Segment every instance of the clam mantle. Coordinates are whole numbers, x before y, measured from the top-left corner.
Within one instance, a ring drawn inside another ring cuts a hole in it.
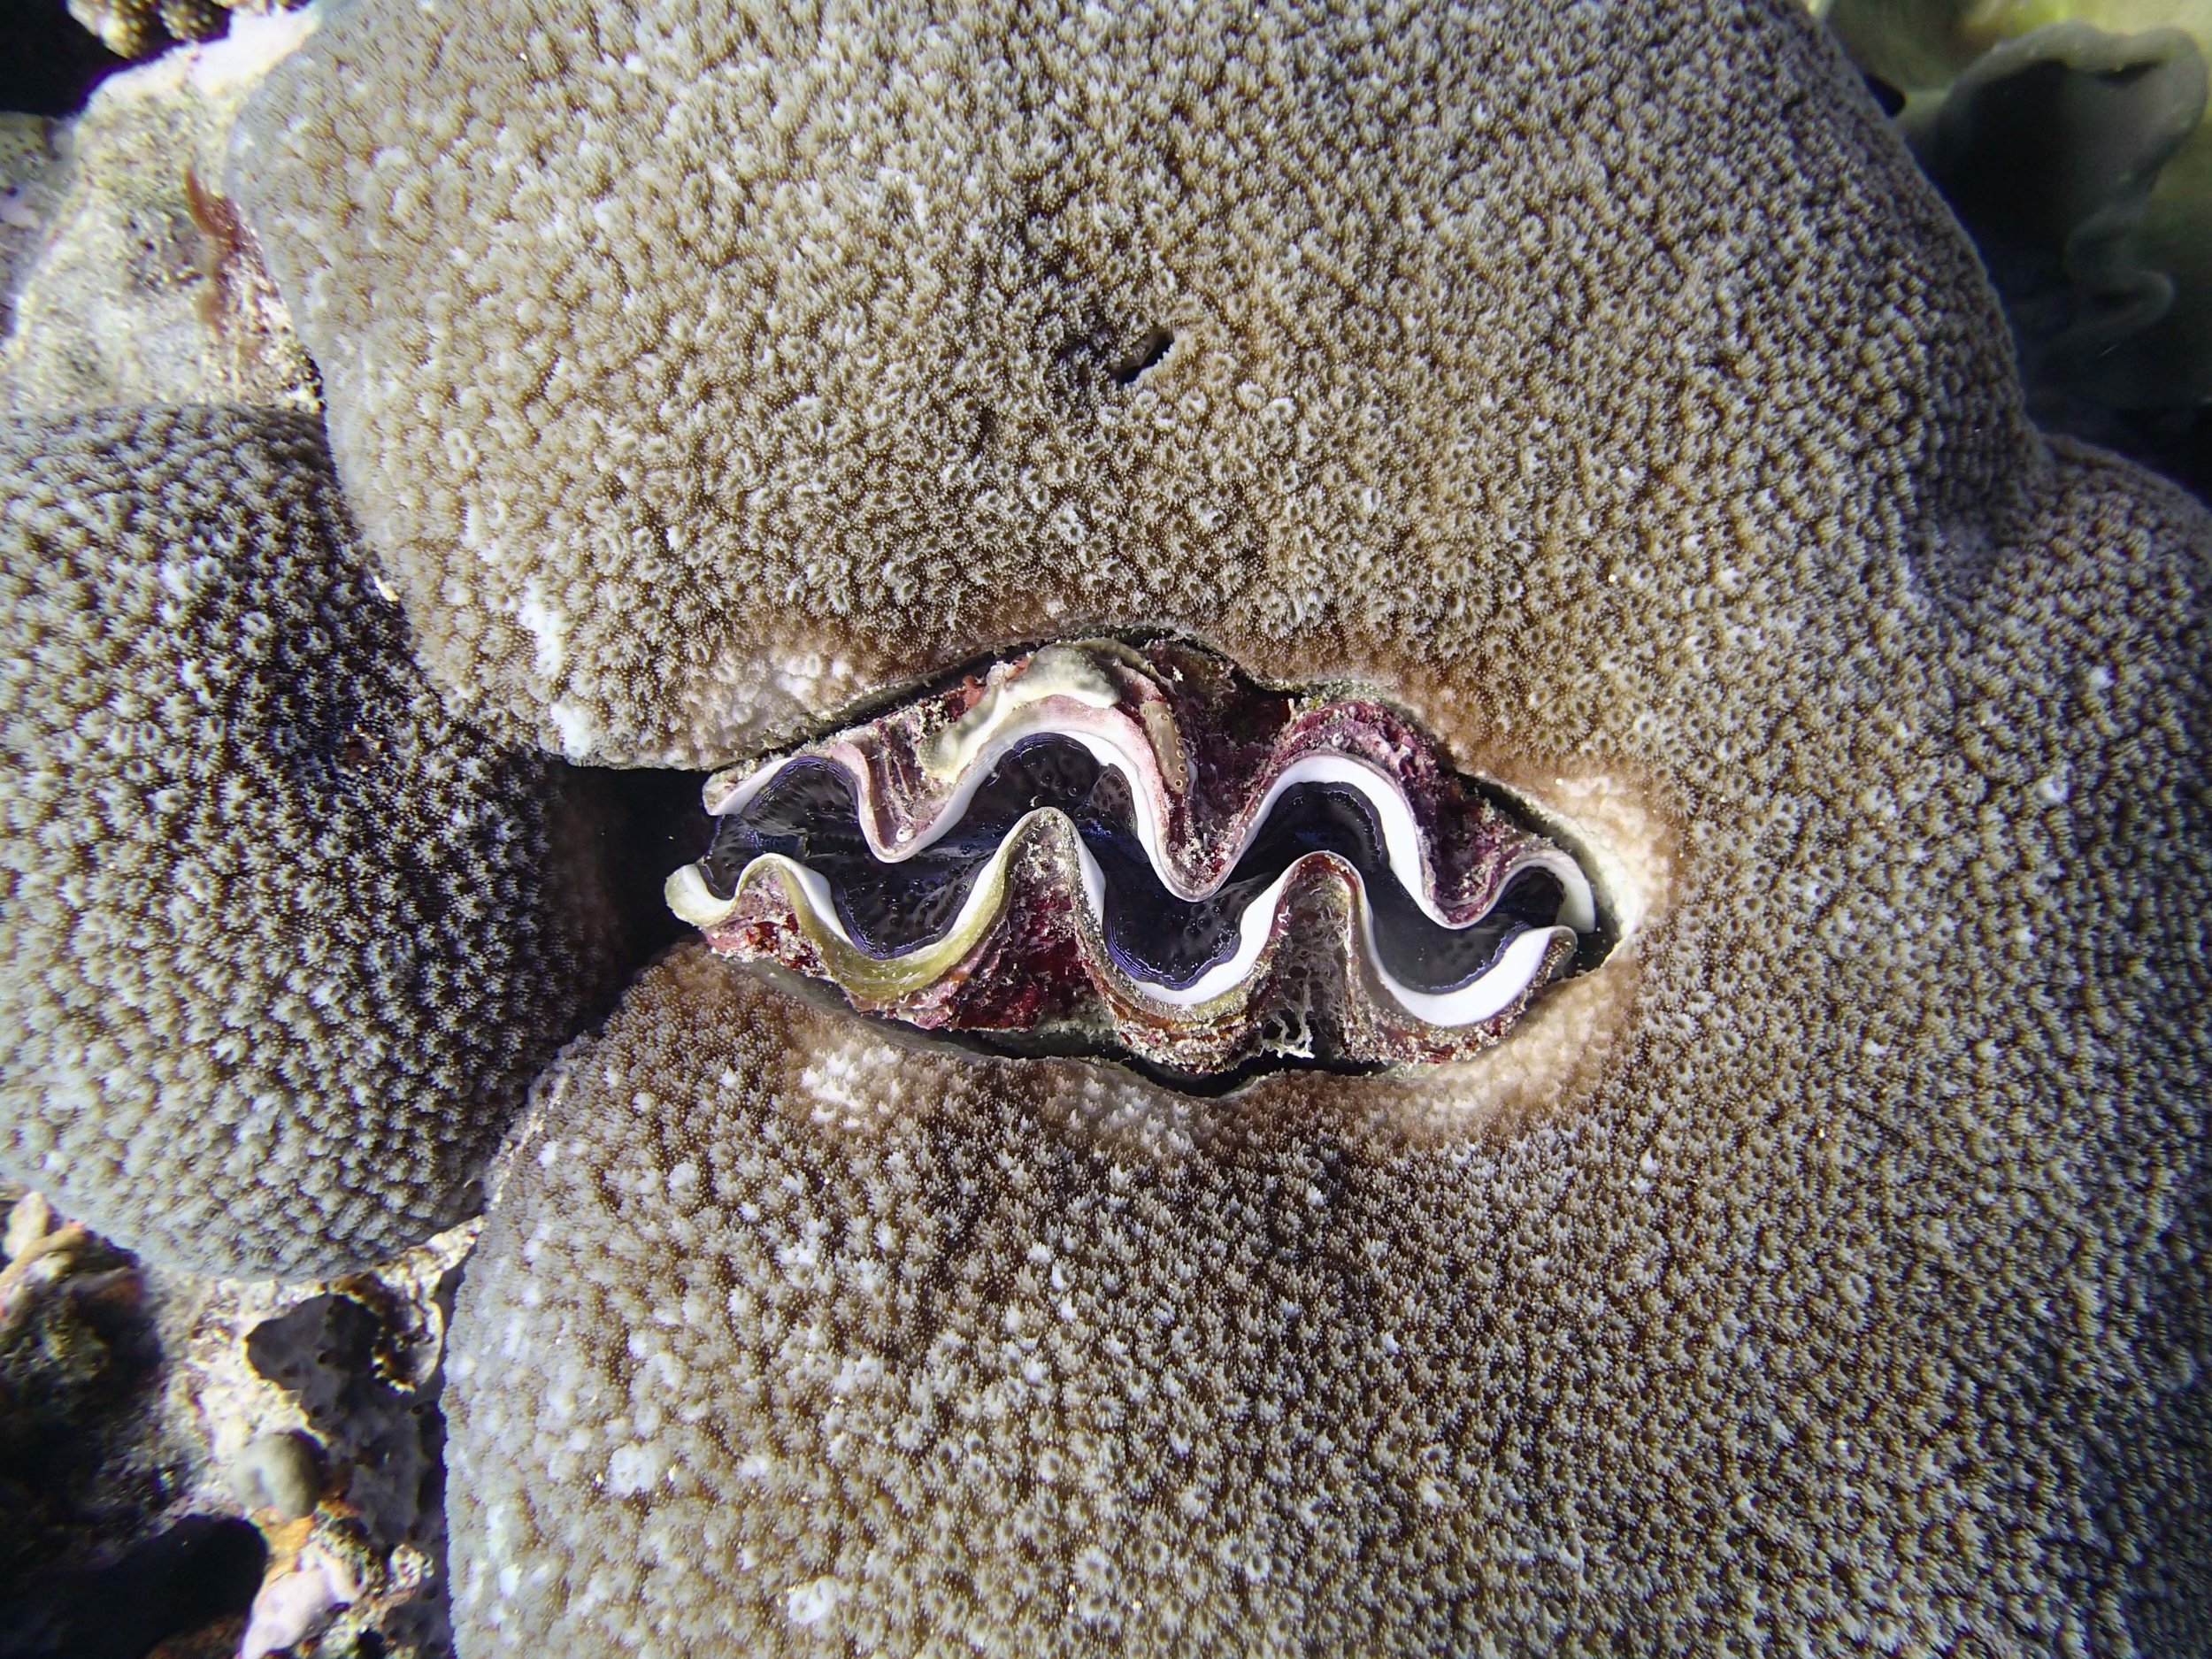
[[[1581,864],[1520,802],[1454,771],[1407,717],[1370,696],[1267,688],[1215,655],[1182,643],[1094,640],[1048,646],[1009,658],[817,744],[710,779],[705,802],[718,826],[706,856],[670,878],[670,904],[721,953],[832,986],[855,1009],[1018,1052],[1118,1052],[1174,1071],[1205,1074],[1275,1059],[1354,1065],[1463,1057],[1497,1041],[1547,986],[1602,958],[1609,931]]]

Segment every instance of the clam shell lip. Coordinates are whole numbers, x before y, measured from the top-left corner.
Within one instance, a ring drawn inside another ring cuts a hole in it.
[[[864,751],[848,739],[836,740],[810,754],[841,767],[853,780],[863,833],[873,856],[888,864],[910,859],[949,833],[1001,758],[1029,738],[1052,734],[1080,743],[1102,764],[1122,773],[1136,803],[1135,831],[1158,879],[1179,898],[1195,902],[1217,892],[1284,793],[1303,783],[1333,784],[1357,791],[1375,814],[1393,875],[1430,920],[1441,927],[1466,926],[1480,918],[1454,921],[1436,902],[1418,826],[1403,793],[1388,775],[1357,757],[1327,752],[1301,756],[1279,770],[1245,818],[1243,837],[1210,882],[1192,882],[1165,853],[1164,799],[1169,791],[1152,744],[1141,726],[1122,712],[1057,694],[1025,704],[998,726],[987,741],[972,748],[949,793],[929,818],[904,836],[886,837],[881,826],[891,820]],[[1519,856],[1502,872],[1498,892],[1524,870],[1540,869],[1555,876],[1562,891],[1559,923],[1579,934],[1595,931],[1598,908],[1587,878],[1571,855],[1546,847]],[[706,809],[716,817],[740,813],[789,765],[808,756],[803,750],[743,775],[720,774],[707,786]],[[683,920],[702,924],[679,907]],[[700,892],[713,900],[703,879]]]
[[[735,913],[749,883],[764,877],[774,877],[837,980],[880,1002],[922,989],[956,965],[989,926],[1003,901],[1008,865],[1024,836],[1049,818],[1068,822],[1056,809],[1041,809],[1024,817],[1003,839],[975,880],[954,924],[939,938],[892,958],[873,957],[853,939],[839,919],[827,880],[804,864],[780,854],[763,854],[746,865],[730,898],[714,895],[696,865],[686,865],[668,879],[668,902],[680,918],[703,928],[717,926]],[[1555,941],[1575,942],[1576,930],[1566,926],[1531,928],[1509,940],[1490,967],[1467,984],[1446,992],[1424,992],[1401,982],[1383,964],[1359,872],[1329,853],[1311,853],[1291,863],[1241,913],[1234,952],[1180,987],[1115,971],[1118,978],[1141,999],[1168,1010],[1195,1010],[1234,993],[1252,975],[1294,880],[1321,860],[1344,871],[1362,901],[1356,907],[1366,962],[1386,992],[1409,1014],[1430,1025],[1449,1029],[1478,1024],[1502,1014],[1545,978]],[[1095,926],[1105,926],[1104,874],[1079,837],[1070,836],[1079,857],[1086,901]]]
[[[1407,716],[1357,692],[1301,694],[1259,686],[1227,660],[1194,646],[1091,640],[1041,647],[787,755],[717,774],[703,792],[709,814],[728,821],[703,859],[669,878],[670,907],[726,956],[774,959],[833,982],[859,1006],[890,1010],[933,1028],[1109,1030],[1137,1053],[1202,1070],[1256,1043],[1294,1052],[1255,996],[1317,997],[1324,1044],[1342,1041],[1350,1057],[1427,1057],[1496,1041],[1502,1022],[1602,940],[1607,925],[1583,864],[1492,787],[1454,772]],[[1303,954],[1325,948],[1315,926],[1342,927],[1347,961],[1313,972]]]

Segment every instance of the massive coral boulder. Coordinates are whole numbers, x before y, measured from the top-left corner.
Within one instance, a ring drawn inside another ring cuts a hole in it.
[[[523,727],[617,753],[710,757],[882,692],[1016,638],[1171,628],[1266,679],[1352,686],[1568,835],[1617,926],[1612,949],[1471,1060],[1371,1072],[1155,1080],[1101,1057],[982,1058],[676,954],[549,1077],[500,1189],[454,1325],[457,1626],[471,1654],[916,1651],[1350,1652],[2190,1651],[2203,1645],[2212,1509],[2207,1172],[2207,519],[2171,488],[2025,426],[2000,321],[1968,250],[1834,52],[1791,4],[1530,4],[1395,12],[884,7],[692,24],[495,5],[366,38],[342,14],[259,114],[245,183],[330,382],[340,462],[446,680]],[[994,669],[946,705],[953,732],[1015,680]]]
[[[10,944],[0,986],[0,1170],[51,1194],[106,1236],[164,1261],[223,1271],[303,1276],[357,1265],[414,1242],[469,1211],[481,1165],[535,1071],[603,995],[618,934],[579,783],[542,753],[504,747],[451,718],[410,660],[404,621],[363,569],[311,417],[188,407],[114,411],[0,424],[0,902]]]
[[[1404,695],[1459,742],[1548,761],[1571,752],[1591,718],[1532,650],[1530,630],[1579,651],[1645,603],[1658,562],[1698,562],[1717,603],[1806,573],[1761,491],[1830,543],[1922,559],[1939,585],[2002,528],[2007,472],[2028,454],[2000,327],[1969,250],[1811,26],[1780,4],[1534,18],[1517,7],[803,7],[386,6],[344,4],[257,90],[236,134],[233,181],[326,388],[334,457],[365,536],[415,621],[433,677],[508,731],[612,762],[716,766],[854,701],[1010,643],[1145,625],[1174,629],[1276,679],[1358,678]],[[1551,570],[1598,557],[1619,580],[1566,608]]]

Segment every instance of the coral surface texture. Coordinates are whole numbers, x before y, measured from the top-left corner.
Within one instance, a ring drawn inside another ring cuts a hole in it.
[[[409,658],[403,619],[360,566],[312,418],[273,411],[142,409],[0,426],[0,886],[10,943],[0,980],[0,1172],[37,1184],[111,1238],[164,1260],[225,1271],[303,1275],[368,1262],[419,1240],[466,1210],[482,1161],[536,1069],[584,1014],[609,925],[557,760],[503,747],[451,720]]]
[[[333,452],[351,506],[419,631],[426,666],[472,709],[578,757],[711,767],[849,702],[1006,643],[1144,623],[1187,631],[1267,677],[1359,676],[1530,755],[1572,745],[1611,689],[1594,676],[1571,702],[1545,661],[1618,634],[1613,613],[1652,615],[1655,566],[1795,582],[1816,549],[1830,584],[1860,567],[1841,548],[1924,549],[1932,585],[1972,559],[2025,445],[2000,324],[1967,247],[1806,19],[1763,6],[1340,8],[894,6],[639,9],[516,3],[341,10],[261,88],[234,142],[233,178],[326,384]],[[1611,585],[1568,606],[1550,571],[1609,561]]]

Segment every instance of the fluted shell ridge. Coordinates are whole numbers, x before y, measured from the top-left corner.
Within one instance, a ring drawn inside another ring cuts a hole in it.
[[[723,953],[826,979],[856,1006],[925,1027],[1066,1049],[1110,1046],[1163,1066],[1204,1074],[1280,1056],[1356,1064],[1465,1057],[1494,1043],[1554,979],[1601,963],[1611,931],[1582,864],[1503,792],[1455,773],[1409,718],[1380,701],[1345,690],[1292,693],[1258,686],[1217,655],[1164,640],[1139,645],[1093,639],[1020,652],[805,749],[714,777],[705,794],[721,828],[706,858],[671,879],[670,902]]]

